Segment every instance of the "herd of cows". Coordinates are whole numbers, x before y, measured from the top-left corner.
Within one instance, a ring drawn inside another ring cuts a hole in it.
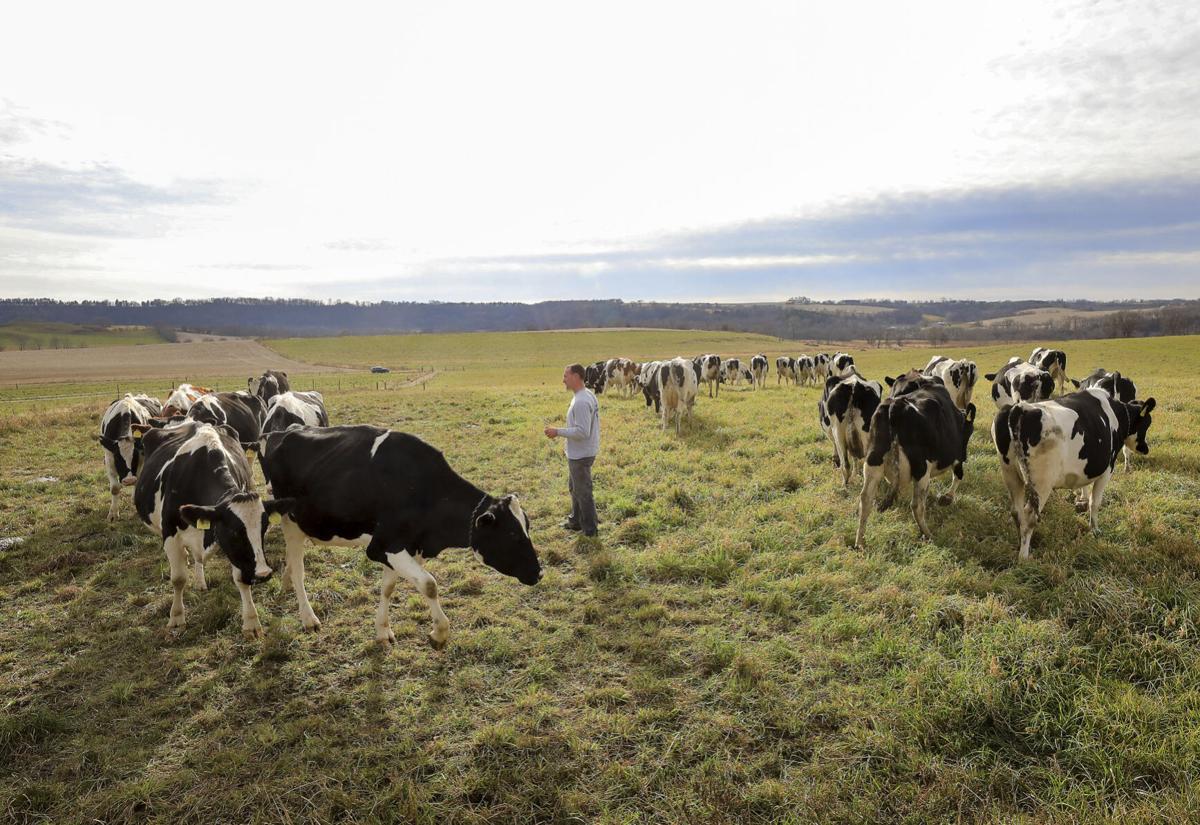
[[[286,373],[269,370],[238,392],[217,392],[183,383],[165,401],[130,393],[112,402],[100,421],[100,441],[110,484],[110,520],[117,518],[121,488],[131,485],[137,516],[162,540],[174,592],[168,628],[183,627],[189,554],[195,589],[205,590],[204,562],[218,547],[227,558],[242,601],[242,630],[250,636],[263,633],[250,588],[273,575],[263,549],[268,526],[280,524],[285,542],[284,586],[293,588],[304,628],[320,627],[304,586],[304,543],[362,547],[382,569],[382,587],[375,617],[376,639],[394,643],[388,608],[399,578],[409,581],[427,604],[432,623],[429,642],[440,650],[449,636],[449,623],[439,603],[437,583],[421,564],[447,547],[470,547],[484,564],[527,585],[537,584],[543,572],[517,495],[492,496],[459,476],[439,451],[412,435],[367,425],[330,426],[321,393],[291,391]],[[911,484],[913,514],[920,533],[927,538],[926,505],[931,479],[950,471],[952,478],[940,501],[951,504],[962,475],[976,414],[972,398],[978,375],[975,363],[935,355],[923,369],[884,379],[888,388],[861,375],[850,353],[776,358],[777,383],[824,386],[816,409],[845,487],[862,467],[856,546],[863,547],[868,517],[884,484],[879,510],[891,505],[900,489]],[[1138,400],[1136,386],[1126,375],[1099,369],[1080,382],[1068,378],[1065,352],[1038,348],[1028,361],[1015,357],[986,377],[998,411],[990,428],[1018,532],[1020,559],[1028,558],[1033,532],[1053,489],[1079,490],[1076,504],[1095,530],[1102,497],[1122,450],[1129,470],[1129,449],[1145,454],[1155,399]],[[617,357],[585,367],[585,384],[596,393],[642,394],[661,416],[663,428],[691,416],[700,383],[716,398],[723,384],[765,387],[770,369],[766,355],[754,355],[746,366],[738,359],[709,354],[641,363]],[[252,467],[258,461],[270,499],[257,493]]]

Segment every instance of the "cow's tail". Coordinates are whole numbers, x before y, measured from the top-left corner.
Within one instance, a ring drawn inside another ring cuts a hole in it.
[[[1008,412],[1007,425],[1010,437],[1010,455],[1014,460],[1023,482],[1027,508],[1034,514],[1040,511],[1040,502],[1038,493],[1034,485],[1029,463],[1028,446],[1028,440],[1022,436],[1023,423],[1026,419],[1027,405],[1021,401],[1011,406]]]

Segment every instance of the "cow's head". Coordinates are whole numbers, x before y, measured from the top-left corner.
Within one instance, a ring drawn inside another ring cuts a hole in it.
[[[501,573],[516,578],[525,585],[534,585],[541,579],[542,571],[538,557],[529,535],[530,524],[515,493],[496,499],[485,497],[473,513],[470,531],[470,546],[483,563]]]
[[[1146,437],[1152,422],[1151,413],[1157,403],[1152,396],[1144,401],[1133,401],[1126,404],[1130,422],[1130,434],[1126,440],[1126,445],[1131,446],[1138,452],[1142,454],[1149,454],[1149,448]]]
[[[885,376],[885,381],[891,388],[890,398],[895,398],[914,391],[936,385],[944,385],[940,378],[932,378],[924,375],[914,367],[906,373],[894,378]]]
[[[99,443],[112,457],[114,468],[121,484],[128,486],[135,484],[141,458],[140,451],[136,449],[136,445],[131,426],[121,430],[122,434],[115,438],[101,434],[98,439]]]
[[[295,499],[277,499],[264,502],[256,492],[234,493],[215,506],[183,505],[179,508],[179,516],[186,525],[207,531],[213,531],[216,540],[234,568],[243,584],[250,585],[268,580],[273,572],[266,560],[264,550],[265,534],[269,525],[290,512],[295,503]]]

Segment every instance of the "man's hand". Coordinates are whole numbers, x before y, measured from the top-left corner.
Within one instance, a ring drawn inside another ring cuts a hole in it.
[[[553,427],[546,427],[544,430],[544,434],[551,439],[557,437],[558,433],[557,428]]]

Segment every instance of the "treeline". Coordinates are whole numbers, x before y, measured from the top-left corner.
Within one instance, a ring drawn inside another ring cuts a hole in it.
[[[271,337],[436,332],[543,330],[589,327],[653,327],[753,332],[787,338],[826,341],[861,339],[883,343],[905,340],[928,340],[932,342],[1012,340],[1034,337],[1059,338],[1121,337],[1200,333],[1200,301],[1126,302],[1061,301],[847,301],[834,312],[829,305],[796,300],[780,303],[744,304],[661,303],[612,300],[550,301],[533,304],[507,303],[328,302],[298,299],[219,298],[200,300],[102,301],[62,301],[47,299],[0,299],[0,322],[59,322],[84,325],[137,325],[155,328],[170,341],[176,329],[214,334]],[[1045,306],[1060,310],[1042,324],[983,323]],[[1106,315],[1076,314],[1105,309]]]

